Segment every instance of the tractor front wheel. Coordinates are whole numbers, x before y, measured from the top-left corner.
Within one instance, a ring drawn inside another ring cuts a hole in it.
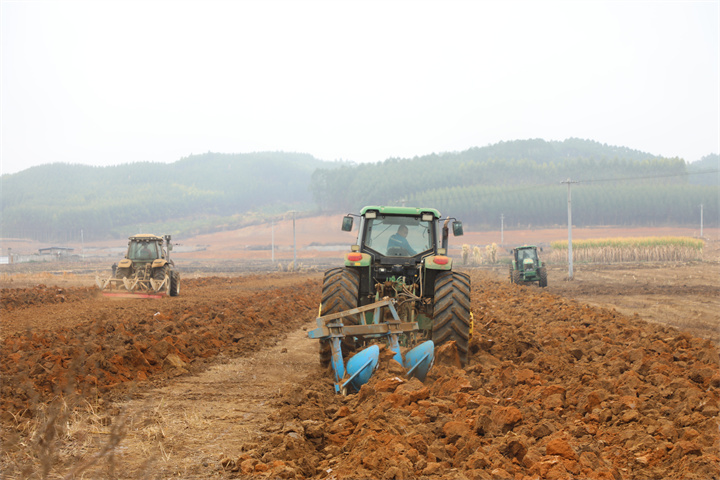
[[[359,272],[343,267],[327,270],[324,274],[320,309],[320,316],[343,312],[358,307],[360,281]],[[332,357],[331,340],[320,339],[319,358],[321,366],[326,367],[330,365]],[[343,337],[341,343],[344,356],[355,350],[355,340],[350,337]],[[358,314],[342,318],[344,325],[357,325],[361,323]]]
[[[547,272],[545,267],[543,266],[538,269],[539,281],[539,287],[543,287],[541,288],[547,287]]]
[[[436,346],[454,340],[456,344],[462,365],[467,364],[471,321],[470,309],[471,303],[470,297],[471,283],[469,275],[447,271],[439,274],[435,280],[434,293],[433,322],[432,339]]]

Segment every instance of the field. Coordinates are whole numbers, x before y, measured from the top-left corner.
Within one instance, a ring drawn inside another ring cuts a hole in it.
[[[479,478],[657,478],[720,478],[720,436],[718,432],[720,386],[719,327],[720,295],[720,246],[716,236],[708,240],[701,262],[575,265],[573,281],[567,281],[567,266],[551,264],[548,289],[509,284],[506,267],[460,268],[472,276],[475,328],[468,367],[454,365],[451,348],[438,348],[436,364],[425,384],[403,378],[384,355],[381,368],[359,395],[335,396],[329,374],[317,365],[317,344],[306,337],[317,313],[323,269],[338,264],[337,252],[300,250],[301,272],[283,272],[264,258],[269,252],[231,246],[243,233],[229,231],[225,237],[194,239],[186,244],[207,246],[175,255],[183,279],[180,297],[157,300],[118,300],[99,296],[92,286],[94,270],[108,270],[105,261],[99,263],[3,266],[0,335],[2,342],[2,478]],[[536,231],[516,243],[542,243],[563,237],[556,231],[551,239]],[[294,254],[285,240],[275,260],[285,266]],[[213,252],[224,252],[230,261],[219,261]],[[328,244],[351,241],[329,238]]]

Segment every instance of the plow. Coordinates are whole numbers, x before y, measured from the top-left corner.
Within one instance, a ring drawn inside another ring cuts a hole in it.
[[[103,296],[127,298],[160,298],[167,295],[172,296],[179,296],[180,280],[179,274],[174,269],[174,264],[168,255],[172,249],[170,234],[163,237],[147,234],[140,234],[129,238],[128,247],[125,257],[114,267],[112,276],[102,279],[96,275],[96,284],[101,291]]]
[[[342,231],[352,231],[355,218],[360,218],[357,241],[345,255],[345,265],[324,272],[321,305],[316,328],[308,333],[309,338],[319,340],[319,358],[321,366],[331,368],[336,393],[346,394],[359,391],[378,366],[380,351],[378,344],[385,344],[394,354],[393,358],[405,369],[406,375],[424,381],[433,364],[435,346],[454,341],[461,365],[466,363],[472,326],[472,315],[470,309],[470,278],[465,274],[452,271],[452,260],[447,254],[450,223],[454,235],[463,235],[462,223],[453,218],[442,219],[438,210],[426,208],[369,206],[362,209],[360,215],[349,214],[343,218]]]
[[[430,340],[424,342],[407,352],[404,358],[401,352],[399,339],[418,332],[418,324],[414,322],[402,322],[395,308],[396,300],[386,298],[378,302],[339,313],[318,317],[316,321],[318,328],[307,333],[311,338],[329,342],[331,351],[331,365],[334,377],[335,391],[344,395],[353,391],[358,392],[362,385],[368,382],[373,372],[377,368],[380,350],[378,345],[371,345],[352,356],[345,365],[342,348],[343,341],[347,336],[362,344],[374,340],[386,341],[394,354],[393,359],[406,368],[406,375],[424,381],[426,376],[434,361],[434,343]],[[343,318],[360,313],[360,318],[365,319],[365,312],[372,312],[372,322],[368,323],[344,325]],[[391,315],[391,320],[382,321],[382,308],[387,308]]]
[[[171,279],[168,275],[163,275],[162,279],[152,278],[152,265],[146,265],[146,268],[142,268],[131,277],[124,277],[120,278],[114,277],[109,277],[103,280],[96,276],[96,284],[104,296],[130,298],[160,298],[168,294],[169,287]]]

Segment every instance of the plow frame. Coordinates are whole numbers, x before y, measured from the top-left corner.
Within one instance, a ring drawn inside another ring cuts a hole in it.
[[[134,276],[120,278],[110,277],[103,281],[96,275],[96,283],[103,296],[111,297],[132,298],[162,298],[168,294],[171,279],[167,274],[162,280],[157,280],[153,278],[148,274],[147,269],[143,269]],[[123,292],[112,291],[113,289],[126,290]]]

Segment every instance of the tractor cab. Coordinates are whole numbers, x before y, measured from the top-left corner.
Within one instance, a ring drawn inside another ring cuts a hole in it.
[[[360,249],[380,259],[386,257],[418,257],[425,253],[431,253],[435,246],[435,230],[434,217],[430,215],[403,216],[399,215],[371,215],[365,218],[363,224],[363,231],[359,237]]]
[[[516,257],[515,260],[520,267],[524,270],[532,269],[536,268],[536,265],[538,261],[538,257],[536,247],[523,247],[515,249],[515,253]]]
[[[453,235],[463,235],[462,223],[453,218],[449,218],[441,225],[439,211],[431,208],[369,206],[361,209],[357,241],[346,256],[346,266],[351,267],[367,266],[371,268],[362,276],[367,282],[365,290],[372,295],[375,290],[373,286],[374,282],[403,277],[411,284],[418,281],[423,267],[435,270],[451,270],[451,259],[447,256],[448,236],[448,223],[452,221]],[[354,215],[349,215],[344,218],[342,227],[343,231],[352,231]]]
[[[162,245],[163,240],[162,237],[148,236],[144,236],[142,237],[134,237],[129,241],[127,254],[127,258],[135,262],[151,262],[157,259],[165,257]]]

